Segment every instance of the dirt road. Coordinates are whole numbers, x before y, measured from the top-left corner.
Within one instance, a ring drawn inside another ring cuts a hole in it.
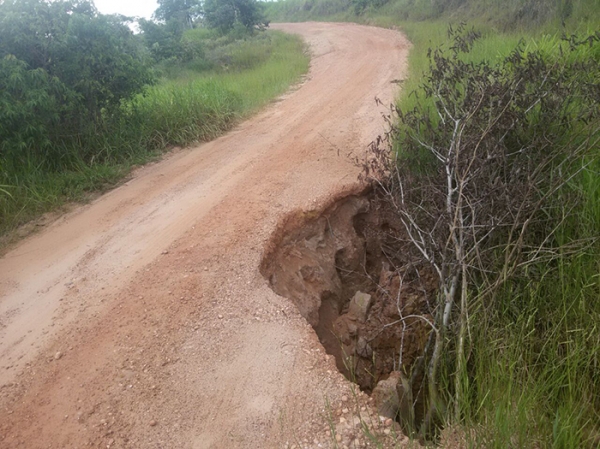
[[[357,188],[357,171],[346,155],[360,155],[368,143],[383,130],[382,108],[373,101],[376,96],[386,103],[392,100],[396,85],[390,81],[404,76],[409,43],[395,31],[345,24],[279,24],[273,27],[304,36],[313,54],[309,77],[303,85],[227,135],[212,142],[172,154],[163,161],[138,170],[129,182],[67,215],[21,243],[0,260],[0,448],[72,448],[87,447],[180,448],[280,447],[297,442],[328,448],[329,441],[314,441],[327,425],[324,419],[325,400],[338,401],[350,386],[321,347],[312,330],[290,302],[272,292],[258,269],[265,246],[282,219],[292,211],[319,209],[334,195]]]

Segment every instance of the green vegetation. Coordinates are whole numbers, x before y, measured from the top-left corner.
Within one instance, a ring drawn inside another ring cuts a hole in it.
[[[143,32],[134,36],[125,17],[100,15],[88,1],[15,0],[0,3],[0,235],[41,214],[69,201],[84,199],[87,192],[108,188],[125,175],[131,167],[157,157],[169,147],[213,139],[284,91],[308,70],[308,59],[302,42],[296,37],[236,24],[227,32],[197,24],[197,2],[161,2],[157,14],[165,18],[163,22],[144,21],[139,25]]]
[[[273,21],[331,20],[368,22],[383,26],[397,26],[405,22],[440,21],[468,21],[492,27],[502,31],[522,30],[531,31],[536,28],[547,27],[555,29],[562,24],[568,26],[575,25],[596,24],[600,15],[597,0],[509,0],[501,1],[479,0],[285,0],[266,3],[266,13],[268,18]]]
[[[551,130],[562,124],[562,134],[554,135],[549,142],[564,146],[563,151],[575,149],[584,129],[588,134],[590,144],[578,167],[571,166],[567,172],[575,176],[548,199],[545,219],[552,219],[552,225],[536,230],[545,241],[544,257],[535,262],[526,261],[525,255],[519,261],[523,268],[506,279],[490,298],[482,295],[487,285],[481,277],[474,278],[468,292],[469,304],[464,315],[469,317],[461,367],[457,365],[457,340],[449,342],[439,382],[445,388],[447,402],[458,408],[444,418],[453,425],[459,423],[469,429],[465,433],[469,447],[554,447],[558,448],[597,447],[600,428],[598,392],[600,342],[597,325],[600,315],[600,241],[600,176],[599,120],[596,112],[584,128],[578,126],[568,117],[552,123],[544,117],[534,118],[541,121],[523,130],[536,138],[545,134],[536,131],[540,126]],[[578,57],[594,70],[576,70],[560,89],[573,89],[570,106],[575,109],[598,100],[590,93],[578,94],[575,87],[579,83],[589,83],[598,92],[600,58],[598,43],[579,48]],[[499,64],[513,51],[519,40],[518,35],[502,35],[488,31],[465,58],[469,61],[489,61],[492,65]],[[559,66],[561,50],[568,46],[555,35],[540,34],[534,37],[526,37],[521,47],[524,55],[540,52],[546,60]],[[432,36],[439,43],[444,37],[436,24],[420,25],[411,31],[422,39],[416,42],[411,70],[415,73],[429,73],[422,55],[426,54],[427,38]],[[408,94],[413,88],[422,92],[421,82],[409,80],[399,106],[405,111],[431,103],[431,99]],[[504,253],[499,248],[496,263],[503,259]],[[439,30],[423,37],[428,28]],[[458,389],[463,389],[463,397],[457,398]],[[399,139],[397,143],[399,151],[403,146]],[[500,245],[508,245],[506,238]]]
[[[265,22],[261,5],[254,0],[205,0],[204,5],[204,19],[210,27],[218,29],[222,32],[233,30],[237,23],[249,30],[255,27],[263,28],[262,27],[269,24]]]
[[[431,423],[443,424],[463,438],[465,447],[515,447],[594,448],[600,446],[600,332],[600,126],[599,105],[600,83],[600,9],[597,0],[510,0],[506,2],[422,0],[288,0],[268,5],[267,14],[271,20],[345,20],[403,29],[413,43],[408,77],[397,105],[401,113],[391,135],[395,151],[403,164],[386,166],[403,174],[404,209],[399,210],[400,217],[409,212],[424,234],[438,238],[420,249],[412,242],[418,258],[423,248],[433,253],[447,275],[458,269],[456,295],[444,295],[454,277],[441,277],[438,311],[449,300],[452,312],[448,326],[437,320],[441,351],[429,395]],[[482,34],[476,41],[449,39],[448,24],[467,20]],[[463,148],[456,156],[452,182],[447,185],[444,163],[432,156],[430,148],[448,149]],[[446,203],[438,197],[448,185],[458,186],[466,180],[470,183],[451,195],[454,215],[444,218]],[[477,231],[468,236],[468,226],[457,226],[456,218],[474,211]],[[457,256],[451,235],[461,235],[472,259]],[[527,225],[501,201],[504,197],[532,217]],[[472,158],[474,165],[465,164],[475,148],[486,149],[496,162]],[[459,141],[455,140],[453,117],[467,124]],[[433,343],[425,357],[435,360]],[[502,229],[500,218],[513,220]],[[544,199],[534,211],[535,198]],[[396,204],[403,203],[397,188]],[[465,178],[466,169],[478,171]]]
[[[172,21],[178,22],[183,26],[189,28],[193,28],[195,23],[202,15],[202,11],[201,2],[198,0],[157,0],[158,6],[154,14],[155,19],[156,19],[162,23],[168,23]]]
[[[600,433],[599,368],[600,340],[598,330],[600,315],[600,158],[598,100],[600,77],[600,47],[592,23],[600,23],[597,16],[567,25],[591,38],[574,52],[569,52],[570,42],[561,40],[561,30],[555,30],[547,23],[526,32],[501,33],[480,25],[483,35],[462,59],[474,63],[489,62],[490,66],[501,69],[520,43],[520,52],[525,58],[540,57],[553,69],[547,72],[553,76],[572,63],[570,75],[558,80],[548,94],[551,100],[563,95],[566,115],[551,120],[533,109],[534,120],[524,131],[530,137],[539,137],[562,128],[561,132],[548,139],[548,143],[559,145],[563,152],[581,149],[582,135],[589,139],[579,161],[560,175],[569,180],[548,199],[544,215],[545,228],[536,228],[534,237],[545,239],[543,256],[535,261],[527,261],[525,253],[520,260],[520,268],[496,289],[491,298],[482,295],[487,283],[481,277],[475,278],[469,290],[468,322],[462,370],[457,372],[457,339],[450,343],[439,383],[445,386],[448,402],[456,407],[445,419],[453,426],[462,423],[468,447],[519,447],[592,448],[598,446]],[[448,49],[446,23],[438,21],[403,24],[416,45],[410,60],[413,77],[406,83],[399,105],[404,112],[419,107],[430,107],[433,103],[423,95],[422,75],[431,76],[426,52],[429,47],[444,46]],[[577,125],[578,112],[585,108],[597,111]],[[453,402],[459,389],[465,393],[458,404]],[[468,82],[466,76],[457,87],[460,92]],[[505,253],[500,252],[494,261],[504,260]],[[402,151],[402,139],[397,139],[397,150]],[[576,86],[592,89],[582,94]],[[507,245],[508,238],[500,239],[500,245]]]
[[[435,314],[436,332],[428,372],[430,409],[439,414],[438,419],[471,425],[470,442],[474,447],[596,447],[599,403],[594,399],[599,371],[596,360],[600,347],[595,321],[600,311],[596,300],[599,296],[600,217],[597,213],[598,171],[600,159],[600,37],[582,41],[573,39],[531,50],[521,44],[500,61],[471,60],[474,34],[455,34],[453,45],[431,52],[431,65],[410,108],[402,107],[394,137],[399,158],[390,161],[397,172],[394,199],[410,234],[416,262],[425,254],[425,264],[434,266],[440,277],[438,309],[451,312]]]

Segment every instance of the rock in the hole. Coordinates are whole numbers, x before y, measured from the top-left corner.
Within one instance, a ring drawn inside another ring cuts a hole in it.
[[[349,306],[348,314],[356,317],[359,321],[364,322],[366,321],[372,302],[372,298],[369,294],[358,291],[351,300]]]
[[[354,345],[353,336],[356,335],[357,330],[357,326],[353,322],[354,318],[349,316],[346,314],[337,318],[333,324],[333,332],[337,339],[345,345]]]
[[[390,271],[390,266],[388,262],[383,261],[379,279],[379,284],[380,288],[385,289],[386,289],[391,285],[391,281],[395,274],[395,272],[394,271]]]
[[[356,354],[361,357],[369,359],[372,356],[373,352],[371,347],[368,343],[365,338],[361,336],[358,340],[356,344]]]
[[[387,379],[379,381],[373,391],[371,396],[378,411],[379,415],[394,419],[396,418],[400,404],[397,389],[400,382],[401,373],[396,371],[392,371]]]
[[[358,328],[356,324],[353,321],[349,320],[348,320],[347,324],[347,328],[348,334],[350,337],[354,337],[356,336],[358,332]]]

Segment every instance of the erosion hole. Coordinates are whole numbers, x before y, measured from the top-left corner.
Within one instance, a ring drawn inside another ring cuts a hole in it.
[[[273,237],[261,265],[261,271],[276,293],[290,299],[314,329],[326,351],[335,357],[337,368],[364,391],[373,396],[381,414],[395,418],[402,424],[416,428],[424,417],[425,390],[422,379],[411,377],[418,358],[423,352],[429,336],[429,329],[424,320],[404,316],[430,316],[430,301],[435,292],[435,276],[425,268],[412,266],[409,259],[402,254],[402,228],[393,212],[373,193],[367,192],[359,195],[351,195],[335,201],[322,211],[291,214],[282,224]]]

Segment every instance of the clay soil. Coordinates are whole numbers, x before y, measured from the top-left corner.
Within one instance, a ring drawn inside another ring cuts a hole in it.
[[[291,216],[273,237],[260,269],[275,292],[291,300],[314,329],[327,353],[334,356],[339,370],[373,398],[373,404],[379,412],[404,424],[406,433],[420,426],[425,416],[426,386],[423,380],[423,365],[418,363],[430,336],[430,328],[421,317],[431,320],[437,287],[436,277],[431,269],[419,263],[415,257],[393,204],[370,188],[363,195],[351,195],[335,201],[316,218],[307,213]],[[399,410],[400,397],[405,398],[406,410]],[[390,397],[390,389],[398,391],[395,400]],[[398,380],[403,378],[405,382],[398,387]],[[410,386],[411,392],[407,395],[404,390]]]
[[[0,261],[0,448],[128,447],[133,448],[331,447],[337,443],[330,426],[330,410],[341,424],[353,413],[343,404],[352,402],[352,385],[337,371],[334,357],[326,354],[313,329],[291,301],[274,293],[258,269],[269,241],[290,214],[318,212],[334,198],[361,190],[351,156],[362,156],[368,143],[383,131],[385,107],[376,105],[375,96],[385,104],[392,102],[397,84],[391,81],[404,78],[409,42],[396,31],[346,24],[304,23],[272,26],[303,36],[309,44],[313,57],[309,75],[302,85],[226,136],[198,147],[177,151],[158,163],[139,169],[128,182],[91,203],[77,208],[15,246]],[[346,432],[341,444],[363,446],[367,442],[358,433]],[[368,414],[368,403],[357,410]]]

